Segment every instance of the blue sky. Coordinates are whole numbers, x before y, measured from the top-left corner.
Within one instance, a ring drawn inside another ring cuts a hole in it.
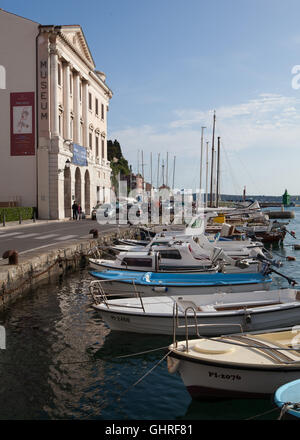
[[[108,120],[108,139],[119,139],[125,156],[136,170],[138,150],[144,151],[145,175],[149,177],[150,152],[153,153],[153,175],[156,182],[156,165],[158,152],[164,160],[169,151],[170,181],[174,154],[176,158],[175,183],[177,187],[195,188],[199,186],[199,173],[201,126],[206,126],[205,139],[211,148],[212,114],[216,109],[216,136],[221,136],[221,193],[241,194],[245,185],[249,194],[282,195],[286,187],[290,194],[300,194],[300,89],[292,88],[292,68],[300,63],[300,2],[296,0],[212,0],[208,1],[196,0],[121,0],[51,1],[51,8],[41,1],[25,1],[2,0],[0,7],[43,24],[81,24],[98,69],[106,72],[108,84],[113,91]]]

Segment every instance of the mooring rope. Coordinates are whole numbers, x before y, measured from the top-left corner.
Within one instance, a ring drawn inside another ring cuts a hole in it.
[[[171,352],[172,351],[167,351],[169,352],[165,354],[162,359],[161,359],[149,370],[140,378],[133,384],[122,393],[119,395],[118,400],[119,400],[133,388],[139,384],[144,379],[168,357]],[[100,409],[104,408],[106,404],[105,400],[100,406],[99,410]]]
[[[97,359],[77,360],[72,361],[62,362],[59,361],[55,363],[51,363],[45,362],[48,366],[60,366],[65,365],[80,364],[84,364],[98,362],[104,360],[101,358]],[[161,347],[150,350],[130,354],[126,355],[116,356],[109,359],[117,359],[126,358],[139,355],[167,349],[170,345],[162,347]],[[9,366],[16,366],[20,366],[12,362],[0,361],[0,365]],[[27,363],[22,362],[22,365],[29,367],[34,366],[40,366],[42,362],[34,363]],[[108,361],[105,358],[104,362]],[[165,357],[168,355],[164,356]]]
[[[117,359],[120,358],[127,358],[133,356],[142,355],[140,354],[145,354],[169,348],[169,345],[167,346],[154,349],[141,352],[131,354],[127,355],[118,356],[116,357]]]
[[[272,408],[272,409],[259,414],[256,414],[256,415],[246,419],[244,420],[252,420],[254,419],[262,416],[279,410],[278,409],[276,406],[276,408]]]

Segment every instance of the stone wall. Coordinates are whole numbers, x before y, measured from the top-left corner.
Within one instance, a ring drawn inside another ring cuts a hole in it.
[[[136,228],[128,228],[118,232],[103,234],[97,239],[82,240],[60,246],[44,252],[34,251],[19,260],[18,265],[11,265],[5,264],[0,266],[0,308],[10,303],[20,296],[39,286],[43,283],[49,283],[62,278],[78,270],[88,264],[88,258],[96,255],[105,256],[106,248],[110,245],[118,238],[134,238],[136,235]]]

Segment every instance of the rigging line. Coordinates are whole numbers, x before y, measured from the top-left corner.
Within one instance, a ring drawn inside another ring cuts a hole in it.
[[[252,177],[252,175],[250,174],[248,169],[245,164],[242,160],[238,152],[236,151],[234,151],[234,153],[241,164],[244,168],[244,169],[248,176],[250,180],[258,194],[259,192],[257,185],[257,184]]]
[[[238,185],[232,168],[230,164],[230,162],[227,151],[226,150],[224,143],[223,142],[221,143],[224,154],[224,155],[232,181],[236,194],[239,194],[240,191],[239,190],[240,186]]]

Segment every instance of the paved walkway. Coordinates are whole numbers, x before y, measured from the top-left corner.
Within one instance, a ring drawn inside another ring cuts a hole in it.
[[[89,230],[97,228],[100,234],[119,230],[119,226],[111,224],[100,225],[95,221],[87,219],[77,221],[68,219],[64,221],[46,221],[28,222],[21,224],[17,223],[8,227],[0,227],[0,261],[4,252],[8,250],[14,250],[18,251],[19,255],[25,254],[41,249],[49,248],[62,244],[75,242],[92,238]]]

